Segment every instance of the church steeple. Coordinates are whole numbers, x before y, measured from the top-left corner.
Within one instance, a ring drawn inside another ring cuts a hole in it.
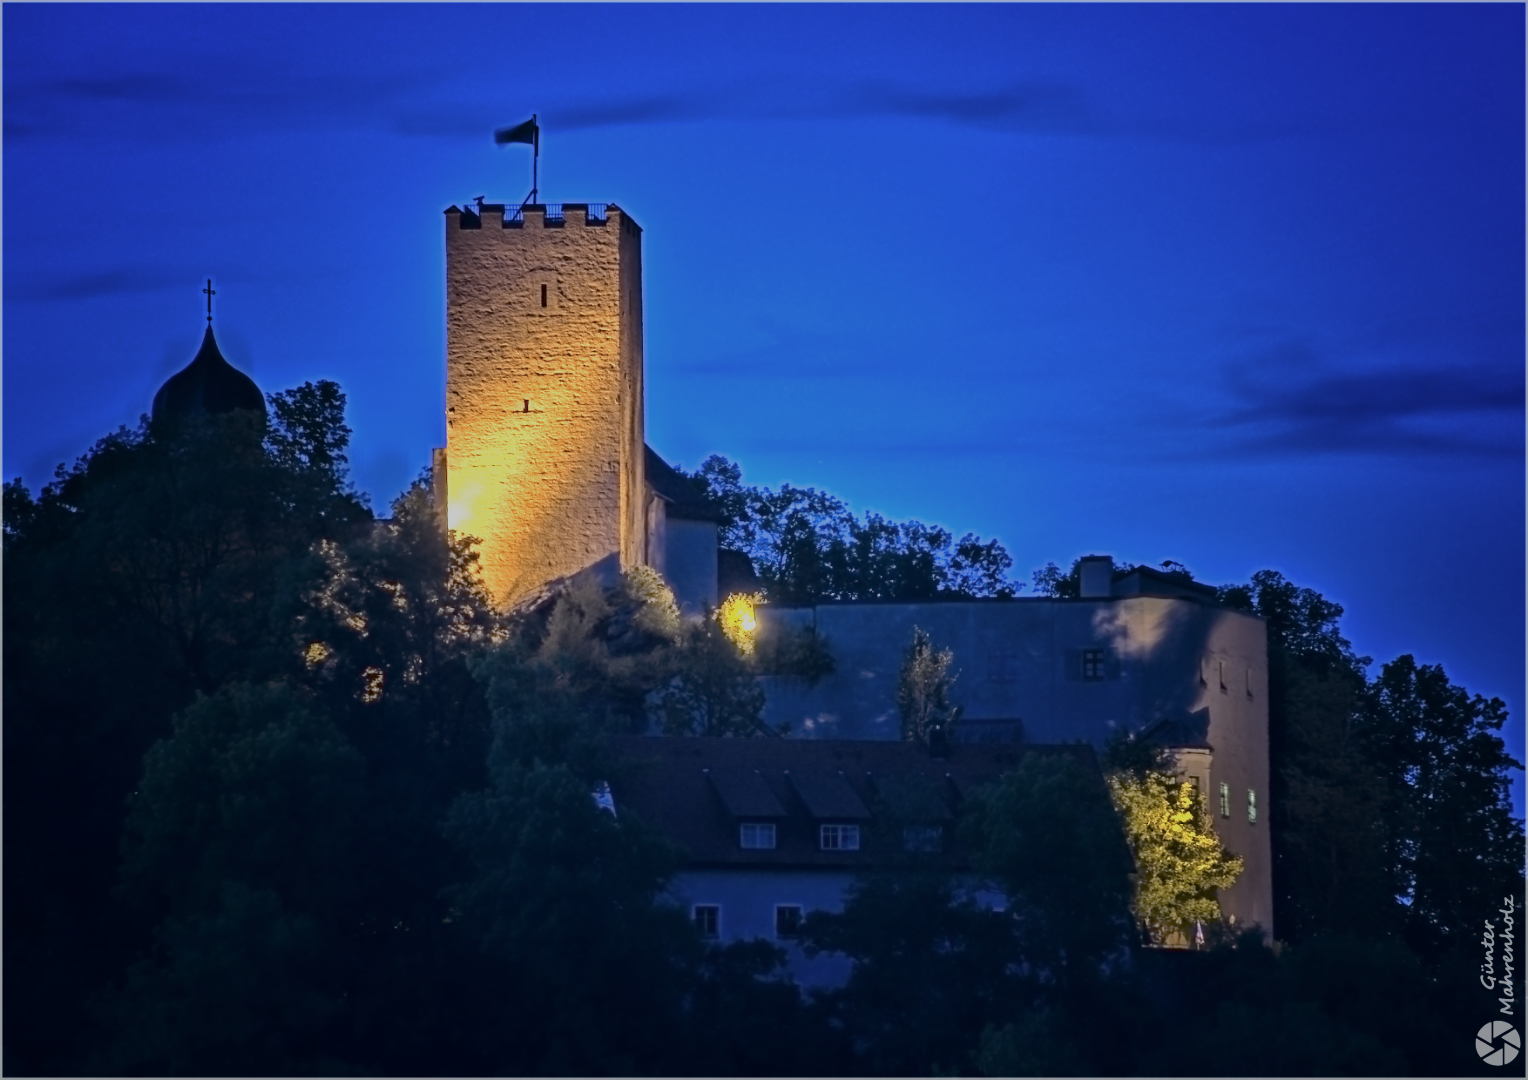
[[[266,410],[264,396],[252,379],[232,366],[219,351],[211,325],[211,302],[214,291],[208,278],[206,289],[208,325],[199,351],[188,366],[169,378],[155,395],[151,412],[155,422],[184,417],[197,413],[214,414],[226,413],[237,409],[258,409],[263,415]]]

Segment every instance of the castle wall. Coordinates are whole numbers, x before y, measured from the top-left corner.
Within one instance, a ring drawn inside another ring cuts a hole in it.
[[[1197,775],[1221,842],[1247,862],[1241,880],[1221,894],[1222,909],[1243,925],[1255,923],[1273,933],[1268,804],[1268,692],[1266,624],[1261,618],[1191,600],[1161,596],[1127,596],[1108,599],[826,604],[813,608],[759,607],[760,635],[781,623],[814,626],[834,655],[836,671],[811,688],[784,677],[767,677],[766,722],[789,725],[795,737],[896,739],[901,735],[895,695],[901,662],[916,625],[954,654],[952,701],[964,706],[963,735],[980,739],[984,725],[1033,743],[1087,742],[1100,750],[1115,730],[1140,730],[1158,721],[1173,722],[1187,741],[1206,744],[1208,751],[1179,755],[1185,775]],[[1248,790],[1255,792],[1257,820],[1248,821]],[[1219,786],[1227,785],[1228,814],[1220,815]],[[1085,665],[1088,652],[1098,658],[1096,668]]]
[[[643,454],[641,229],[614,204],[603,220],[588,217],[583,205],[567,204],[560,219],[540,206],[524,208],[523,220],[506,223],[503,206],[483,205],[479,215],[453,208],[446,212],[447,355],[447,482],[449,527],[478,538],[484,583],[497,603],[507,607],[538,592],[547,582],[595,567],[605,576],[643,561],[646,506]]]

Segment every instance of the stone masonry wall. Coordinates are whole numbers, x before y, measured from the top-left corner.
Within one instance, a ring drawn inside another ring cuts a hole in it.
[[[640,228],[612,204],[604,222],[587,220],[583,206],[568,204],[562,224],[546,220],[543,207],[526,207],[522,226],[505,228],[503,206],[483,205],[479,228],[471,212],[446,211],[447,355],[447,492],[450,528],[479,538],[483,580],[497,603],[506,607],[533,594],[547,582],[591,567],[624,568],[642,559],[644,510]]]

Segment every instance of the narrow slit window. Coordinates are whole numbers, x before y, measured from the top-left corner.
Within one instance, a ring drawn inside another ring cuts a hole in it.
[[[1219,803],[1220,817],[1229,819],[1230,815],[1230,789],[1228,783],[1222,782],[1219,786]]]
[[[1253,686],[1252,671],[1250,667],[1245,670],[1246,696],[1249,698],[1253,697]]]
[[[1227,687],[1225,679],[1224,661],[1218,662],[1218,676],[1219,686],[1222,692],[1226,691]]]
[[[544,308],[548,306],[548,286],[545,284],[540,284],[540,306]]]
[[[1247,793],[1247,819],[1249,824],[1254,824],[1257,822],[1258,810],[1255,789],[1248,788]]]

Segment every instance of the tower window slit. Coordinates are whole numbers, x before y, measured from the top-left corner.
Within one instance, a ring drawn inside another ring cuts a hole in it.
[[[548,306],[548,287],[545,283],[540,286],[540,306],[544,308]]]

